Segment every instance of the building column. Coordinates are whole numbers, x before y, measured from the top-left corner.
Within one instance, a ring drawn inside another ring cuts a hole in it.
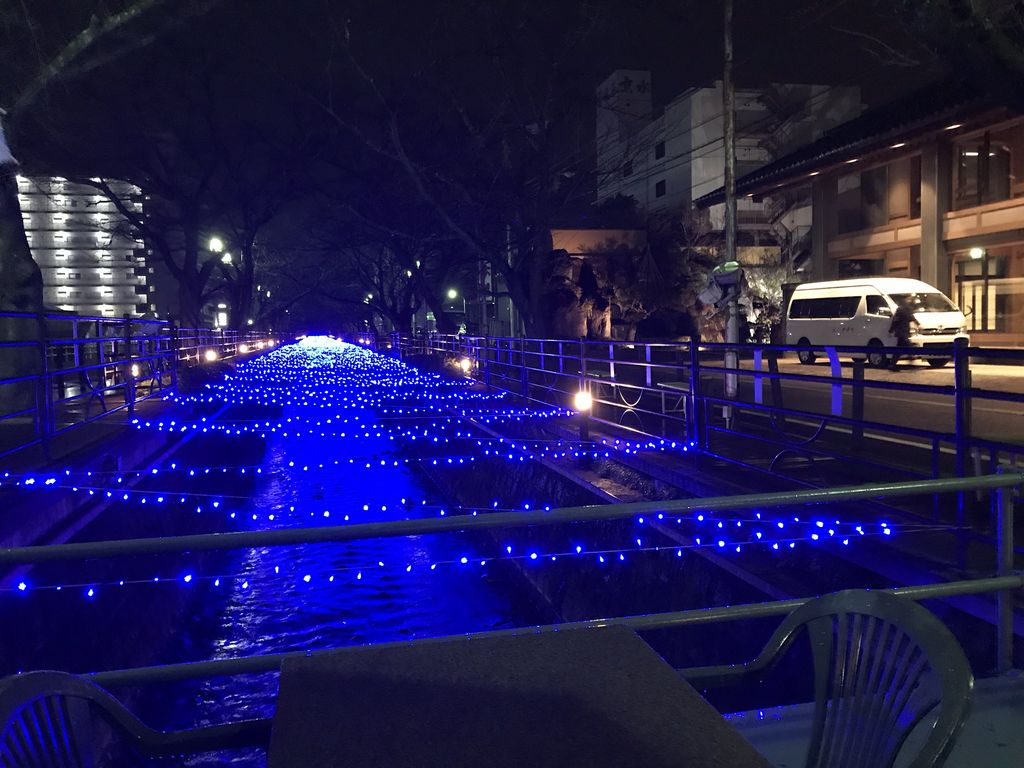
[[[831,279],[837,272],[834,262],[828,257],[828,243],[836,235],[837,223],[836,203],[837,193],[837,186],[835,177],[815,178],[812,182],[812,279],[818,281]]]
[[[923,148],[921,159],[921,240],[920,253],[922,281],[934,286],[947,295],[951,293],[951,263],[944,239],[944,214],[950,210],[951,196],[951,151],[947,144],[936,142]]]

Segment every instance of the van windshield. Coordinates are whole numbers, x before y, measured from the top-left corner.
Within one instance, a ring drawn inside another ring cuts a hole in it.
[[[942,294],[937,292],[890,294],[891,298],[899,305],[907,302],[911,310],[916,313],[921,312],[955,312],[960,310]]]

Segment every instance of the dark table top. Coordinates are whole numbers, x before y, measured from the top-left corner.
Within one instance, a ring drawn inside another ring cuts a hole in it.
[[[454,767],[595,766],[717,766],[767,768],[769,763],[633,631],[619,627],[359,648],[285,660],[269,755],[269,768],[307,768],[383,766]]]

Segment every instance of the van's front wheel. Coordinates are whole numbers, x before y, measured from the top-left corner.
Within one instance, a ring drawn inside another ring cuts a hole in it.
[[[797,345],[799,348],[797,353],[800,363],[807,365],[813,364],[816,358],[809,341],[807,338],[801,338]]]
[[[867,357],[867,361],[870,366],[877,368],[884,368],[887,364],[887,356],[884,351],[884,345],[879,339],[872,339],[868,344],[869,350]]]

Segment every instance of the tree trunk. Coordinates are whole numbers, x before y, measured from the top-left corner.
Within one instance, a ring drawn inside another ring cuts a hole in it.
[[[43,310],[42,275],[32,257],[24,228],[18,196],[15,165],[9,164],[0,168],[0,311],[38,312]]]
[[[193,285],[194,277],[189,275],[183,275],[178,283],[180,322],[181,327],[190,328],[198,328],[201,324],[201,308],[199,300],[200,290]]]

